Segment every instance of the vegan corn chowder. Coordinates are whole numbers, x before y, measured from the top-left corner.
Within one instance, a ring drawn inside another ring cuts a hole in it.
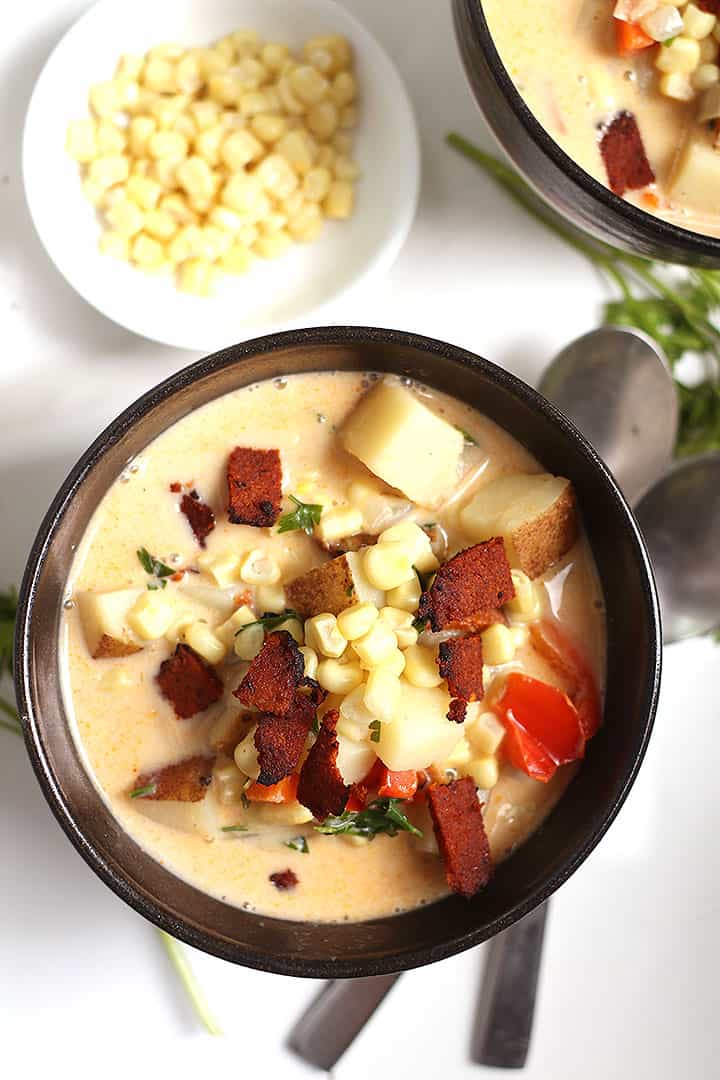
[[[313,921],[363,920],[409,909],[454,891],[471,897],[489,880],[495,865],[532,834],[562,795],[599,723],[605,637],[602,594],[569,481],[548,475],[513,437],[465,404],[409,380],[336,372],[297,375],[248,386],[203,406],[163,433],[134,460],[108,491],[91,520],[70,571],[60,644],[64,696],[84,765],[117,819],[138,844],[178,876],[224,901],[270,915]]]
[[[482,7],[501,59],[525,102],[551,137],[587,173],[633,204],[674,224],[710,236],[720,236],[720,63],[720,27],[717,0],[665,3],[658,0],[553,0],[541,5],[529,5],[516,0],[483,0]]]

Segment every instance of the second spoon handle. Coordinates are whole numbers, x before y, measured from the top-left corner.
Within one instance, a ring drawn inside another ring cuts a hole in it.
[[[493,939],[488,947],[488,954],[476,1019],[471,1054],[474,1063],[508,1069],[522,1069],[527,1058],[534,1017],[536,993],[541,961],[548,902]]]

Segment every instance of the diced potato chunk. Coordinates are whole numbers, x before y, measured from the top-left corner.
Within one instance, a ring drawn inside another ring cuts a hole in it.
[[[670,194],[679,205],[687,206],[696,211],[712,215],[720,214],[720,155],[707,140],[704,135],[688,138],[677,160],[670,187]]]
[[[360,459],[372,472],[422,506],[435,507],[446,500],[458,482],[460,462],[464,442],[462,433],[430,410],[408,389],[390,381],[382,381],[364,397],[345,423],[341,435],[344,448]]]
[[[85,592],[78,594],[77,601],[86,643],[93,658],[97,659],[127,656],[139,651],[142,647],[138,641],[127,620],[128,614],[142,594],[142,590],[130,589],[105,592]]]
[[[569,480],[547,474],[512,474],[502,476],[482,487],[460,514],[462,527],[473,541],[481,541],[502,535],[511,565],[522,570],[531,578],[537,577],[569,550],[577,536],[577,519],[573,492]]]
[[[370,743],[354,741],[339,734],[338,739],[339,746],[337,760],[337,766],[346,784],[353,784],[363,779],[369,772],[376,759],[376,753]]]
[[[337,615],[351,604],[369,602],[379,608],[384,606],[384,593],[370,585],[363,569],[360,552],[349,552],[314,569],[291,582],[287,588],[288,605],[304,617],[326,612]]]
[[[376,748],[379,757],[391,770],[417,770],[426,768],[435,761],[445,761],[451,754],[464,735],[463,725],[448,721],[447,714],[451,699],[442,688],[420,688],[409,685],[403,679],[401,697],[392,723],[381,725],[380,738]]]

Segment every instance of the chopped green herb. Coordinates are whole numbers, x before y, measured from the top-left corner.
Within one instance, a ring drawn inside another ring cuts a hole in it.
[[[315,827],[318,832],[325,835],[351,835],[360,836],[370,839],[381,833],[394,837],[400,832],[408,832],[417,836],[422,836],[422,832],[413,825],[399,807],[405,801],[391,798],[376,799],[362,811],[345,811],[341,815],[328,817],[322,824]]]
[[[321,722],[316,712],[312,723],[311,730],[313,734],[318,735],[320,730]]]
[[[222,832],[247,832],[248,830],[246,826],[240,825],[229,825],[220,828]]]
[[[312,535],[315,527],[320,521],[323,509],[321,504],[307,504],[290,494],[291,501],[297,509],[282,516],[278,524],[278,532],[283,533],[288,531],[303,530],[307,535]]]
[[[466,445],[474,446],[478,445],[477,441],[471,434],[461,427],[455,424],[456,429],[463,435],[464,441]]]
[[[427,619],[418,617],[415,617],[412,622],[412,626],[417,632],[419,634],[423,633],[427,627]]]
[[[380,720],[376,719],[369,724],[370,736],[370,741],[376,743],[380,741],[381,736],[382,724]]]
[[[298,852],[307,854],[310,850],[306,837],[303,835],[299,835],[285,842],[285,846]]]
[[[167,581],[164,577],[156,584],[148,584],[147,587],[148,591],[155,591],[159,589],[164,589],[167,585]]]
[[[137,550],[137,556],[144,570],[149,574],[159,579],[158,584],[148,585],[149,589],[165,588],[167,583],[164,579],[175,573],[174,569],[157,559],[148,552],[146,548],[143,547]]]
[[[424,573],[419,570],[416,566],[412,566],[418,578],[423,593],[429,589],[436,574],[436,571],[431,571]]]
[[[434,522],[429,522],[422,525],[423,530],[430,530],[436,528],[437,524],[437,522],[432,521]]]
[[[276,629],[289,619],[294,619],[302,623],[302,618],[298,613],[289,609],[284,612],[279,614],[269,613],[264,614],[261,618],[243,626],[236,632],[235,637],[251,627],[258,626],[262,626],[265,632],[268,633]]]
[[[351,597],[355,591],[355,587],[353,583],[351,583],[346,590],[346,596]]]
[[[665,40],[661,42],[662,47],[669,47],[676,39],[678,35],[672,37]]]
[[[136,799],[137,798],[144,798],[154,796],[157,791],[157,785],[155,781],[154,781],[144,786],[137,788],[130,792],[130,798]]]
[[[240,797],[242,805],[246,809],[250,807],[250,802],[243,790]]]

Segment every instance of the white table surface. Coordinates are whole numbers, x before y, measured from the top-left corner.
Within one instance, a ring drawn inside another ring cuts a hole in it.
[[[553,901],[528,1080],[662,1080],[679,1076],[693,1080],[718,1076],[717,974],[720,956],[719,650],[707,640],[668,649],[660,711],[648,757],[629,801],[604,842]],[[215,1040],[199,1030],[152,928],[103,886],[66,841],[44,802],[19,740],[0,731],[0,1021],[3,1075],[95,1077],[229,1075],[289,1078],[311,1075],[283,1047],[288,1028],[317,991],[317,984],[251,972],[193,952],[191,959],[226,1035]],[[433,0],[346,0],[393,55],[410,89],[422,131],[424,176],[419,214],[407,246],[390,276],[328,311],[326,321],[406,328],[460,343],[533,382],[555,349],[595,324],[606,287],[586,264],[527,220],[476,171],[442,145],[445,132],[454,127],[490,147],[490,138],[466,87],[455,47],[447,1]],[[18,580],[36,527],[66,471],[104,425],[135,397],[196,356],[145,342],[106,321],[71,291],[49,263],[32,228],[22,194],[19,153],[21,126],[30,91],[50,47],[86,5],[78,0],[27,0],[3,7],[0,64],[0,304],[3,333],[0,360],[0,586]],[[482,949],[405,976],[335,1072],[339,1080],[366,1080],[367,1076],[469,1078],[492,1072],[469,1065],[468,1043],[483,957]]]

